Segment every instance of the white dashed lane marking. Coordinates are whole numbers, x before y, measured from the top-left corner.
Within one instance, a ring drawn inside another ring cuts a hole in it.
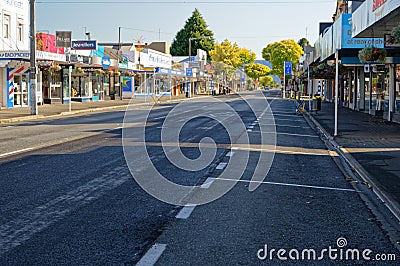
[[[215,168],[218,170],[224,170],[227,165],[227,163],[221,163]]]
[[[141,259],[136,265],[137,266],[151,266],[155,265],[158,260],[166,249],[167,245],[163,244],[154,244]]]
[[[177,219],[188,219],[194,210],[196,206],[197,205],[190,205],[183,207],[181,210],[176,216]]]
[[[232,151],[231,151],[227,153],[226,156],[227,157],[234,157],[232,156],[236,153]]]
[[[212,185],[215,180],[215,178],[208,178],[203,184],[201,187],[201,188],[206,189],[207,189]]]

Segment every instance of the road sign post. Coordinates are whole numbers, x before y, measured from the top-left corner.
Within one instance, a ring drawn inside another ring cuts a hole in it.
[[[285,60],[284,65],[284,70],[283,83],[284,81],[283,86],[283,97],[285,100],[286,96],[286,75],[292,75],[292,70],[293,66],[292,62],[286,62]]]

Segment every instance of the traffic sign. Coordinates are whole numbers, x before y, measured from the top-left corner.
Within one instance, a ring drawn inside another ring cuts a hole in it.
[[[192,68],[187,68],[186,71],[186,76],[192,77],[193,76],[193,72]]]
[[[290,75],[292,74],[292,70],[293,66],[292,62],[286,62],[285,60],[285,64],[284,67],[285,73],[286,75]]]

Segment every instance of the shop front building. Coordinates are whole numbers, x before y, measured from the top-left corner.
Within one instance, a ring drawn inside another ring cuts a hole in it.
[[[11,108],[28,106],[30,101],[29,84],[29,1],[23,0],[16,3],[12,1],[0,1],[2,30],[0,37],[1,41],[0,46],[0,108]]]
[[[323,96],[326,101],[334,101],[335,76],[336,50],[338,55],[339,65],[339,101],[342,106],[374,115],[379,116],[387,116],[389,112],[391,79],[390,68],[387,61],[393,60],[393,51],[389,52],[385,62],[374,61],[369,63],[361,62],[358,55],[361,49],[372,46],[378,49],[384,49],[384,38],[375,36],[367,37],[352,37],[352,26],[354,22],[354,17],[350,14],[341,14],[337,18],[333,25],[324,32],[320,37],[315,46],[317,55],[315,59],[314,68],[321,71],[332,72],[329,78],[323,81]],[[320,80],[313,80],[313,86]],[[315,88],[313,93],[316,93]]]
[[[399,69],[400,63],[400,40],[396,41],[391,31],[400,24],[400,0],[383,1],[373,0],[367,0],[362,3],[358,9],[353,12],[352,17],[353,22],[352,27],[352,37],[370,37],[374,38],[378,37],[384,39],[384,47],[387,54],[383,64],[369,64],[364,66],[365,71],[363,81],[364,81],[357,96],[360,103],[359,109],[362,110],[363,105],[366,111],[372,114],[383,115],[384,118],[390,121],[400,122],[400,90],[399,79],[400,73]]]
[[[44,33],[36,33],[37,57],[38,74],[37,78],[38,84],[37,84],[39,95],[41,95],[43,103],[47,104],[62,103],[63,99],[62,74],[62,64],[66,64],[67,61],[64,48],[57,48],[55,35]]]

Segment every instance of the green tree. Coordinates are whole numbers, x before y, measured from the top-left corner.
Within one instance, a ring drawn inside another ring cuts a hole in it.
[[[274,82],[274,81],[273,77],[269,75],[270,76],[264,76],[259,79],[261,85],[264,86],[268,85],[269,86],[273,86]]]
[[[272,74],[278,76],[283,77],[284,62],[293,62],[293,68],[295,68],[300,58],[303,54],[303,48],[293,40],[282,40],[282,41],[269,44],[262,50],[262,57],[266,60],[270,61],[272,65],[273,69],[272,70]]]
[[[301,38],[298,42],[298,44],[303,48],[303,52],[306,46],[311,46],[309,42],[306,38]]]
[[[253,52],[245,48],[241,48],[239,52],[239,59],[241,63],[241,65],[247,64],[251,64],[255,62],[256,58],[256,54]]]
[[[269,75],[271,70],[269,67],[262,64],[247,64],[244,69],[247,76],[255,80],[265,77]]]
[[[208,29],[208,27],[204,19],[200,13],[197,8],[193,12],[191,17],[187,20],[185,26],[178,32],[173,41],[171,45],[171,55],[176,56],[185,56],[189,55],[189,38],[197,38],[191,41],[191,55],[196,55],[197,49],[201,49],[207,51],[207,53],[214,48],[214,35],[212,31]],[[205,38],[205,36],[209,36],[209,38]]]
[[[236,42],[232,44],[227,38],[220,44],[215,44],[213,49],[210,53],[211,58],[213,62],[219,62],[227,65],[235,69],[246,64],[255,62],[256,54],[247,49],[239,47]]]

